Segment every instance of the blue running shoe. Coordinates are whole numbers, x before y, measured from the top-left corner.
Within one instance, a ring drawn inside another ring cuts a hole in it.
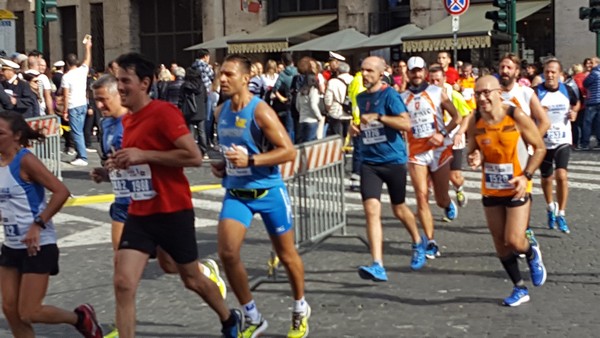
[[[527,228],[525,232],[527,238],[531,246],[539,246],[539,242],[538,242],[532,229],[531,228]]]
[[[547,272],[543,263],[542,259],[542,255],[540,250],[538,246],[531,246],[534,254],[532,258],[528,260],[528,263],[531,275],[531,279],[534,286],[540,286],[544,284],[547,277]]]
[[[524,303],[529,301],[530,299],[528,292],[528,290],[526,287],[520,288],[516,286],[513,289],[512,294],[508,297],[503,300],[503,304],[506,306],[516,307]]]
[[[434,240],[429,240],[426,247],[425,252],[425,254],[426,258],[430,259],[434,259],[437,257],[441,256],[441,253],[437,244]]]
[[[388,278],[384,267],[377,263],[374,263],[370,266],[363,266],[359,267],[358,272],[359,276],[363,279],[370,280],[378,282],[383,282],[388,280]]]
[[[445,210],[445,216],[443,219],[444,221],[449,222],[450,222],[456,219],[457,218],[458,210],[453,200],[451,200],[450,204]]]
[[[570,234],[570,230],[568,226],[566,221],[565,216],[558,215],[556,219],[557,221],[558,227],[560,231],[566,234]]]
[[[426,261],[425,251],[425,247],[426,239],[422,238],[420,243],[416,244],[414,243],[412,244],[412,248],[411,269],[414,270],[419,270],[425,265]]]
[[[548,228],[551,229],[555,229],[556,217],[557,216],[558,204],[555,202],[553,202],[552,205],[551,210],[547,210],[547,214]]]
[[[231,309],[231,316],[233,316],[235,320],[234,324],[230,326],[223,326],[221,332],[225,338],[237,338],[242,337],[243,330],[244,324],[244,317],[240,309]]]

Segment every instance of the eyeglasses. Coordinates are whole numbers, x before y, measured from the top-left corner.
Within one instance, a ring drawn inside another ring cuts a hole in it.
[[[489,98],[492,92],[497,91],[495,90],[500,90],[498,87],[497,89],[493,89],[489,90],[488,89],[479,91],[475,91],[474,93],[476,98],[483,94],[486,98]]]

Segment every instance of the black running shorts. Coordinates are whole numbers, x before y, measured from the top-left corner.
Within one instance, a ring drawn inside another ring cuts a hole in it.
[[[119,249],[130,249],[137,250],[152,255],[158,246],[170,255],[177,264],[185,264],[190,263],[198,259],[198,255],[194,223],[195,223],[194,211],[190,209],[171,213],[160,213],[144,216],[138,216],[129,214],[125,222],[121,240],[119,245]]]
[[[545,157],[540,167],[541,177],[546,178],[552,176],[555,169],[563,169],[567,169],[570,156],[570,144],[563,144],[554,149],[547,149]],[[553,166],[554,163],[555,168]]]
[[[531,194],[526,194],[526,196],[522,199],[517,200],[513,200],[513,197],[500,197],[482,196],[482,203],[484,207],[492,207],[501,206],[510,208],[513,207],[517,207],[525,205],[531,198]]]
[[[368,199],[373,198],[380,200],[383,183],[386,183],[391,202],[394,206],[405,202],[406,191],[407,169],[406,164],[369,164],[363,162],[360,170],[361,180],[360,189],[363,202]]]
[[[59,251],[56,244],[48,244],[40,247],[40,251],[34,256],[29,256],[26,249],[15,249],[2,245],[0,256],[0,266],[6,267],[15,268],[22,274],[28,273],[41,274],[57,275],[59,271]]]

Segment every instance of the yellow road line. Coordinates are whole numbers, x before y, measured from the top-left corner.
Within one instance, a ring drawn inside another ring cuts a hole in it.
[[[98,195],[75,197],[70,197],[63,206],[79,206],[91,204],[104,203],[108,203],[114,201],[114,194],[102,194]],[[202,185],[190,186],[190,191],[193,193],[205,191],[210,190],[215,190],[223,188],[220,184],[214,184],[212,185]]]

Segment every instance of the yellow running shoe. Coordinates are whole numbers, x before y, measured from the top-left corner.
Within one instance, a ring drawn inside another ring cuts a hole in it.
[[[218,265],[214,260],[210,259],[206,259],[202,261],[202,264],[210,270],[210,274],[209,279],[216,283],[219,288],[221,294],[224,300],[225,299],[226,299],[227,292],[227,288],[225,283],[223,279],[220,277],[219,273],[219,269]]]
[[[115,327],[111,332],[104,336],[104,338],[118,338],[119,336],[118,329]]]
[[[242,335],[243,338],[254,338],[258,337],[268,328],[268,324],[261,314],[258,322],[252,322],[250,318],[246,316],[244,323],[244,327]]]
[[[287,338],[302,338],[307,337],[309,333],[309,329],[308,320],[311,314],[311,309],[309,305],[307,305],[307,311],[305,315],[299,312],[293,312],[292,317],[292,324],[288,333]]]

